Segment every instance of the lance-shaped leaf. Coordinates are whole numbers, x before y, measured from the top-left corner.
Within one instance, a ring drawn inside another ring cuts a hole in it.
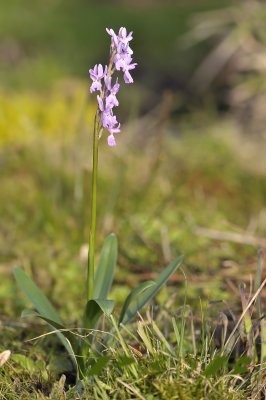
[[[110,315],[114,307],[114,302],[109,300],[95,299],[97,300],[90,300],[87,302],[85,311],[84,320],[85,328],[88,329],[96,329],[98,321],[103,314],[108,315]]]
[[[129,307],[133,301],[136,301],[143,292],[149,288],[157,284],[153,281],[145,281],[147,282],[142,282],[140,285],[133,289],[127,297],[123,305],[120,315],[119,322],[118,321],[119,325],[123,320]]]
[[[78,373],[78,368],[75,353],[73,349],[73,344],[76,348],[76,340],[73,336],[71,340],[66,336],[69,336],[67,331],[63,333],[59,330],[65,329],[65,326],[55,309],[47,298],[44,294],[26,273],[20,268],[16,267],[14,270],[14,275],[16,279],[18,285],[23,291],[30,302],[31,302],[38,312],[37,313],[33,311],[25,310],[22,314],[23,317],[38,317],[46,321],[49,325],[55,332],[61,342],[69,354],[72,361],[73,365]]]
[[[24,292],[29,301],[30,301],[42,317],[46,318],[52,321],[59,325],[64,326],[63,322],[59,316],[55,309],[48,299],[44,294],[28,275],[20,268],[16,267],[13,272],[18,285]]]
[[[183,256],[180,256],[171,263],[164,270],[159,276],[152,286],[148,281],[148,285],[145,289],[145,283],[141,285],[130,293],[125,302],[122,312],[120,317],[119,322],[125,324],[129,322],[142,308],[146,303],[152,299],[166,282],[171,275],[181,266],[183,260]]]
[[[101,250],[98,264],[97,269],[95,275],[95,280],[94,299],[107,299],[109,293],[112,285],[117,259],[117,239],[114,234],[110,234],[105,240]]]
[[[23,318],[26,318],[31,317],[29,318],[36,317],[42,319],[54,328],[58,330],[63,330],[67,329],[62,325],[46,317],[35,311],[27,309],[24,309],[21,314],[22,319]]]

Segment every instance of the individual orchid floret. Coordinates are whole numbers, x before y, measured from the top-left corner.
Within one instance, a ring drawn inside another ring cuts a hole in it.
[[[116,145],[116,141],[114,136],[114,132],[116,135],[116,133],[120,133],[120,124],[117,124],[119,125],[115,128],[113,128],[109,129],[110,134],[109,135],[107,139],[108,141],[108,145],[112,147]]]
[[[130,73],[129,74],[129,70],[135,69],[136,63],[135,63],[128,65],[124,70],[124,77],[123,75],[125,83],[132,83],[134,82],[132,77]]]
[[[111,108],[116,107],[120,104],[119,103],[115,95],[111,93],[106,99],[106,108],[109,109],[113,109]]]
[[[111,108],[115,107],[119,105],[119,103],[116,97],[117,92],[118,93],[120,86],[120,85],[117,80],[113,87],[111,83],[111,77],[108,77],[105,78],[105,83],[108,95],[107,94],[106,101],[106,108]]]
[[[112,87],[112,78],[110,77],[105,77],[105,83],[106,87],[111,94],[116,95],[118,93],[120,86],[120,84],[118,82],[118,77],[116,81],[116,82]]]
[[[115,95],[111,94],[104,99],[102,99],[98,94],[97,99],[100,111],[103,112],[109,111],[115,107],[119,105],[119,103]]]
[[[132,57],[128,54],[120,54],[118,52],[114,58],[115,67],[117,71],[122,70],[123,72],[131,62],[132,61]]]
[[[102,126],[107,129],[110,133],[114,133],[113,130],[117,128],[118,124],[119,125],[116,117],[113,113],[112,110],[106,110],[102,113],[101,118],[102,122]]]
[[[109,146],[116,146],[115,134],[120,132],[120,123],[118,123],[117,118],[112,110],[120,104],[116,96],[120,88],[118,77],[112,86],[112,80],[113,74],[117,71],[122,71],[125,84],[126,83],[133,83],[133,79],[129,71],[134,70],[137,64],[132,62],[132,56],[133,52],[128,43],[133,39],[132,32],[127,33],[126,28],[121,27],[117,35],[113,29],[106,28],[107,33],[111,36],[110,57],[109,65],[104,67],[100,64],[94,66],[94,68],[89,70],[90,76],[92,83],[90,88],[90,92],[98,91],[101,93],[97,95],[98,107],[98,112],[102,128],[107,129],[109,133],[107,140]]]
[[[125,27],[121,27],[119,30],[118,38],[120,42],[121,42],[126,45],[129,44],[127,43],[133,39],[132,32],[133,34],[132,30],[128,35],[127,32],[127,31]]]
[[[131,54],[133,54],[133,52],[130,48],[123,45],[119,47],[121,48],[119,53],[118,51],[114,57],[114,61],[116,69],[117,71],[122,70],[124,73],[124,79],[125,83],[133,83],[133,79],[129,72],[128,71],[136,68],[137,63],[130,63],[132,62],[132,58]]]
[[[116,47],[118,47],[120,43],[127,45],[129,41],[131,41],[133,38],[132,33],[134,32],[130,32],[128,35],[126,28],[122,27],[119,30],[118,36],[113,29],[110,29],[106,28],[107,33],[111,36],[113,45]]]
[[[110,29],[106,28],[107,33],[111,36],[112,44],[113,46],[117,47],[119,42],[118,43],[118,38],[113,29]]]
[[[97,81],[93,81],[92,85],[91,83],[90,92],[92,93],[96,91],[101,91],[102,87],[102,85],[100,81],[96,80]]]
[[[116,142],[115,138],[113,134],[110,134],[107,139],[108,143],[109,146],[112,147],[116,146]]]
[[[101,80],[106,76],[108,68],[106,65],[104,69],[101,64],[96,64],[93,69],[91,69],[89,70],[90,78],[91,78],[93,82],[90,88],[90,92],[92,93],[96,90],[101,91],[102,87],[102,85]]]
[[[115,129],[118,124],[117,117],[113,114],[113,110],[114,104],[111,103],[106,101],[106,99],[103,100],[99,95],[97,97],[99,109],[101,113],[100,115],[101,117],[101,121],[103,128],[105,128],[110,132],[111,129]]]

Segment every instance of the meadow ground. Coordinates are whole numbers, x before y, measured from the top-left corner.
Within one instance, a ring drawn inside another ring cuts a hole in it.
[[[185,80],[208,46],[188,52],[186,59],[177,48],[177,38],[186,31],[186,21],[193,12],[210,8],[210,2],[183,2],[179,5],[130,7],[117,4],[113,6],[51,0],[44,5],[40,0],[26,8],[19,0],[1,5],[0,22],[0,180],[0,400],[59,399],[143,399],[148,400],[265,399],[266,332],[264,323],[265,289],[259,288],[265,274],[263,270],[265,258],[263,250],[266,246],[266,188],[265,141],[251,132],[244,134],[233,113],[218,111],[211,96],[200,103],[188,104],[187,94],[174,87],[163,91],[165,77],[174,76],[173,85]],[[113,231],[119,241],[117,269],[110,297],[117,304],[112,318],[106,317],[101,321],[94,345],[102,352],[92,354],[84,379],[78,381],[70,359],[56,337],[41,320],[20,317],[22,310],[32,307],[16,284],[12,271],[15,266],[22,267],[44,291],[72,332],[81,335],[78,322],[83,313],[90,216],[90,197],[92,129],[96,103],[88,94],[88,82],[83,79],[90,65],[103,57],[107,47],[98,44],[107,24],[122,25],[133,26],[140,65],[135,87],[121,95],[121,120],[125,121],[116,148],[109,149],[104,136],[100,143],[98,202],[98,221],[96,247],[97,259],[105,237]],[[181,268],[169,278],[168,283],[129,325],[117,327],[119,311],[130,290],[138,284],[154,278],[180,253],[185,257]],[[2,352],[9,349],[12,355],[4,364]]]
[[[239,139],[235,133],[236,128],[230,120],[220,121],[218,127],[213,118],[196,127],[193,119],[163,124],[152,114],[129,122],[120,137],[119,146],[111,151],[102,140],[100,155],[98,249],[107,233],[114,231],[119,239],[118,271],[115,277],[115,286],[110,296],[119,306],[131,287],[138,282],[153,278],[175,255],[184,254],[185,260],[182,271],[173,275],[167,288],[161,290],[148,314],[132,324],[125,334],[127,353],[120,342],[111,346],[107,366],[88,379],[84,394],[65,393],[66,388],[73,383],[64,354],[53,336],[45,336],[37,340],[27,341],[48,331],[42,325],[30,320],[19,318],[20,313],[28,304],[14,282],[11,269],[16,265],[22,266],[37,282],[72,326],[76,326],[83,300],[82,289],[84,285],[85,263],[89,218],[89,197],[91,129],[95,104],[86,103],[86,91],[83,82],[71,82],[71,94],[67,99],[61,86],[70,87],[65,83],[44,95],[6,94],[1,99],[5,111],[1,119],[1,276],[1,349],[11,349],[12,357],[1,369],[1,399],[30,398],[145,398],[149,399],[188,398],[215,398],[225,391],[231,399],[246,398],[259,391],[258,383],[261,370],[245,363],[234,372],[235,364],[222,363],[207,370],[215,353],[211,339],[220,318],[230,312],[237,318],[242,311],[240,285],[245,284],[247,296],[252,289],[258,261],[257,249],[264,246],[266,226],[265,217],[266,178],[260,159],[248,163],[243,149],[248,148],[247,157],[251,155],[250,146],[256,146],[245,139],[241,139],[242,149],[239,153]],[[68,380],[58,382],[61,372],[65,372]],[[131,371],[136,365],[138,377]],[[145,138],[142,134],[144,126],[147,133]],[[264,294],[260,299],[264,305]]]

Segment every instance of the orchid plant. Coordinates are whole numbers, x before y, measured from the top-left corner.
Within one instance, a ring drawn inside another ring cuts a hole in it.
[[[24,310],[21,316],[36,316],[47,322],[51,330],[55,332],[70,356],[77,379],[90,374],[91,360],[99,355],[99,349],[94,345],[95,331],[103,314],[110,317],[114,307],[114,302],[108,298],[112,285],[117,259],[117,237],[111,233],[104,241],[99,257],[95,272],[95,255],[97,195],[98,149],[98,145],[104,131],[108,132],[107,142],[111,147],[116,145],[116,134],[120,132],[120,125],[113,111],[119,104],[117,95],[120,88],[119,75],[122,71],[124,82],[128,84],[133,83],[131,72],[138,65],[132,61],[133,51],[128,43],[133,39],[132,32],[128,33],[125,27],[121,27],[117,35],[113,29],[105,29],[111,38],[109,64],[104,66],[98,64],[88,71],[92,82],[90,89],[91,93],[98,92],[97,99],[98,104],[94,121],[93,142],[93,162],[91,196],[91,213],[86,291],[86,297],[83,320],[79,329],[79,335],[73,333],[61,318],[49,300],[25,272],[17,266],[14,270],[14,275],[19,286],[24,292],[29,301],[33,304],[35,311]],[[182,262],[182,255],[168,265],[158,277],[156,281],[149,281],[142,283],[131,291],[125,300],[118,321],[115,327],[116,331],[131,320],[156,294],[165,283],[171,274],[179,268]]]

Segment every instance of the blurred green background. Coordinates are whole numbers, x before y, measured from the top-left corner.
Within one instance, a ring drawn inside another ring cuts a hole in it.
[[[202,55],[202,50],[192,51],[184,57],[179,45],[180,37],[187,31],[189,19],[195,12],[221,7],[229,3],[228,0],[218,1],[211,0],[189,1],[146,2],[122,1],[104,1],[64,0],[60,1],[50,0],[44,2],[39,0],[22,2],[18,0],[10,2],[2,2],[0,19],[1,59],[1,79],[5,85],[20,88],[39,87],[46,86],[54,80],[68,75],[83,78],[87,76],[88,68],[96,63],[106,63],[107,50],[109,46],[109,38],[105,33],[105,27],[112,27],[117,30],[122,25],[134,31],[134,49],[139,67],[135,77],[140,84],[156,86],[156,82],[171,78],[177,82],[182,80],[184,75],[187,79]]]
[[[125,26],[134,32],[133,50],[138,67],[134,72],[135,84],[121,89],[119,116],[123,127],[116,149],[107,148],[105,136],[101,142],[99,200],[98,250],[105,235],[114,230],[119,236],[119,270],[113,297],[119,302],[135,282],[152,277],[177,254],[184,253],[186,257],[184,268],[188,283],[186,289],[183,275],[176,275],[170,283],[173,290],[160,292],[161,300],[173,293],[179,303],[185,292],[197,305],[199,296],[205,299],[225,299],[236,293],[239,279],[248,282],[256,267],[258,247],[265,247],[266,225],[265,120],[266,67],[265,45],[266,7],[262,1],[238,2],[207,0],[146,1],[24,0],[13,0],[0,3],[0,160],[1,185],[0,198],[0,312],[16,315],[24,299],[18,293],[11,274],[13,265],[22,265],[53,299],[56,305],[63,306],[66,317],[79,310],[83,301],[81,290],[84,281],[86,249],[88,235],[91,162],[91,133],[96,104],[94,96],[89,95],[88,70],[95,64],[108,62],[109,39],[104,28]]]

